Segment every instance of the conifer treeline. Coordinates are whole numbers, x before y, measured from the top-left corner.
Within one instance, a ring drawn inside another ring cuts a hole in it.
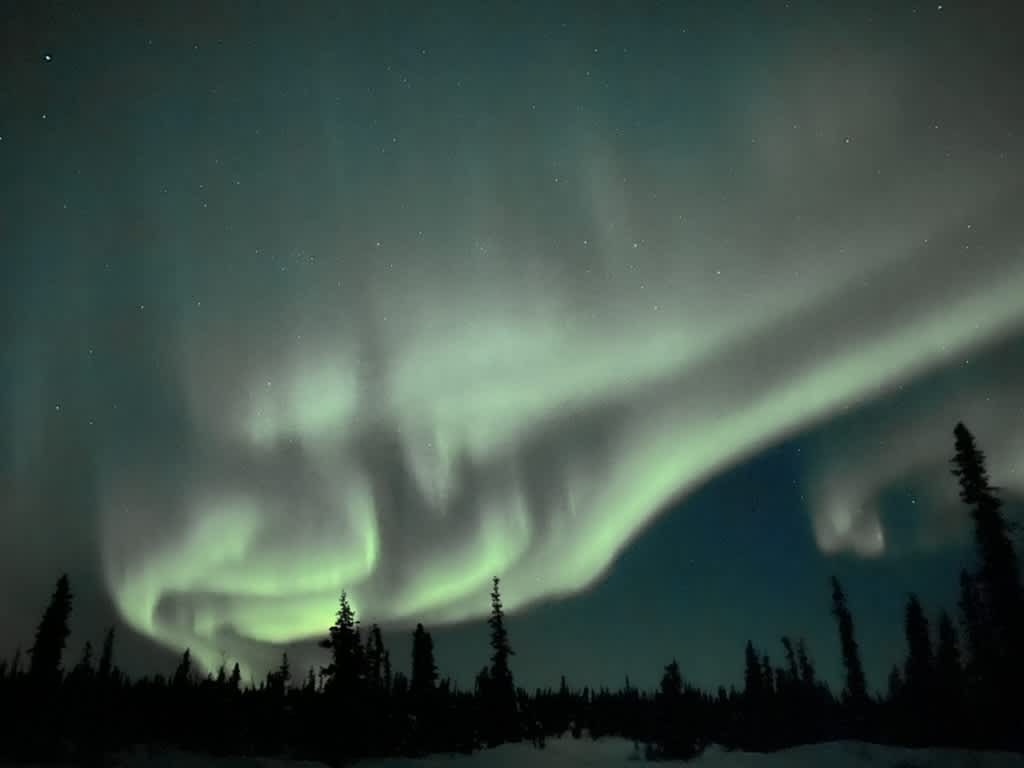
[[[937,745],[1024,750],[1024,709],[1019,703],[1024,687],[1024,593],[1010,526],[985,469],[985,458],[966,427],[956,425],[953,470],[974,524],[978,567],[959,573],[959,629],[948,612],[939,613],[933,626],[917,595],[908,595],[905,612],[906,657],[891,670],[884,694],[871,695],[865,678],[853,619],[842,585],[833,577],[830,598],[845,675],[838,695],[819,679],[804,639],[780,637],[782,663],[774,667],[768,652],[746,643],[742,690],[720,688],[712,694],[688,684],[676,659],[665,666],[657,691],[640,691],[627,680],[619,690],[571,688],[563,676],[558,689],[525,690],[514,685],[512,648],[497,577],[491,591],[490,658],[467,691],[439,675],[431,633],[420,623],[414,629],[409,677],[395,669],[381,629],[375,623],[365,632],[343,591],[335,621],[320,644],[328,653],[327,665],[295,675],[287,657],[257,685],[243,686],[238,664],[201,676],[186,648],[172,675],[130,679],[115,665],[115,629],[107,631],[97,662],[91,642],[71,669],[63,667],[74,598],[66,575],[61,576],[36,631],[26,664],[20,651],[0,663],[0,720],[9,730],[0,740],[0,756],[17,758],[86,760],[137,745],[170,746],[219,754],[281,755],[343,764],[365,756],[476,750],[526,738],[542,749],[548,736],[616,735],[630,739],[651,758],[690,758],[712,743],[750,750],[767,750],[837,738],[854,738],[910,745]]]

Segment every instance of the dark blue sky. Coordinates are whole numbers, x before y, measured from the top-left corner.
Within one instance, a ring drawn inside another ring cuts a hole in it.
[[[974,428],[1011,503],[1024,492],[1022,138],[1016,43],[998,4],[866,3],[840,9],[798,1],[769,3],[565,3],[478,4],[196,3],[94,8],[69,2],[7,3],[0,11],[0,554],[2,651],[25,646],[57,574],[69,571],[76,595],[71,655],[113,621],[122,625],[122,659],[133,673],[165,671],[186,645],[207,665],[238,658],[256,676],[285,647],[304,665],[318,658],[308,637],[327,630],[342,587],[406,658],[409,624],[422,619],[434,632],[441,671],[468,685],[485,660],[489,577],[503,577],[520,683],[652,684],[672,656],[698,685],[738,683],[746,639],[779,658],[779,635],[805,636],[824,676],[836,681],[839,653],[828,605],[831,574],[846,584],[872,686],[902,653],[901,616],[907,591],[917,591],[932,614],[953,604],[959,567],[971,558],[970,531],[946,467],[957,419]]]

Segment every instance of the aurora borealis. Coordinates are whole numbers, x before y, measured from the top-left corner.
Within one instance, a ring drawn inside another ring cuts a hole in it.
[[[867,590],[926,581],[920,558],[954,568],[967,538],[946,466],[955,420],[967,420],[992,459],[993,480],[1012,498],[1024,491],[1024,146],[1011,34],[986,5],[886,3],[826,14],[809,3],[731,4],[729,13],[681,3],[494,6],[325,3],[213,4],[83,14],[56,3],[4,10],[1,132],[3,321],[0,327],[0,499],[5,580],[27,585],[10,603],[1,641],[22,643],[56,571],[69,568],[84,595],[75,619],[112,613],[141,637],[175,653],[186,647],[207,667],[235,658],[256,675],[281,651],[323,634],[345,587],[362,617],[398,634],[419,620],[439,629],[484,616],[491,576],[501,575],[523,679],[552,682],[547,667],[530,668],[530,639],[554,624],[601,637],[586,602],[596,591],[637,612],[629,618],[633,657],[597,650],[571,671],[600,682],[655,674],[668,647],[700,684],[739,670],[741,643],[763,629],[711,609],[750,597],[722,567],[744,572],[756,550],[807,564],[807,573],[846,567]],[[825,603],[773,616],[766,644],[795,624],[815,638],[822,662],[834,655]],[[465,681],[486,655],[463,644],[467,625],[437,634],[440,664]],[[748,540],[727,530],[708,488],[749,500]],[[689,542],[709,540],[716,566],[663,580]],[[671,605],[680,582],[679,613],[644,640],[645,604]],[[659,553],[641,581],[621,576],[637,546]],[[794,583],[772,570],[757,573],[760,588],[783,596]],[[783,483],[777,476],[779,446],[793,446]],[[890,650],[867,639],[871,665]],[[816,546],[777,533],[801,529]]]

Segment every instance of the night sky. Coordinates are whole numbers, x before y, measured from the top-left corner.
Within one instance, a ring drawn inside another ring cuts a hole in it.
[[[167,672],[186,645],[207,667],[237,660],[257,678],[286,649],[299,666],[324,660],[312,642],[330,626],[343,587],[365,622],[380,621],[400,668],[407,663],[410,621],[433,630],[440,670],[466,686],[486,662],[490,577],[501,575],[519,684],[653,684],[673,655],[695,684],[739,683],[746,639],[780,659],[779,635],[804,635],[824,677],[838,680],[839,646],[829,610],[829,575],[844,579],[873,688],[903,653],[902,603],[916,589],[932,615],[954,604],[959,567],[973,558],[969,524],[947,466],[957,419],[973,429],[1012,510],[1024,495],[1024,133],[1018,27],[1000,3],[651,2],[319,2],[89,3],[14,0],[0,4],[0,637],[0,656],[26,647],[58,574],[68,571],[76,596],[69,660],[117,620],[121,663],[133,674]]]

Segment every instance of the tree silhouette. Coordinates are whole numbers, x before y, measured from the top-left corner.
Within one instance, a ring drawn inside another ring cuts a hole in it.
[[[410,692],[417,697],[424,697],[435,689],[437,682],[438,672],[434,657],[433,641],[429,633],[424,629],[423,625],[418,623],[413,634],[412,657],[412,670],[410,684]]]
[[[331,735],[330,751],[337,757],[344,755],[349,757],[365,755],[373,740],[373,714],[365,697],[367,679],[366,660],[358,622],[346,592],[342,590],[335,622],[330,628],[328,637],[320,642],[320,646],[329,650],[331,655],[330,664],[322,669],[325,693],[333,700],[338,720],[345,725],[344,729],[335,729]]]
[[[491,659],[491,682],[497,685],[504,685],[511,689],[514,687],[512,675],[509,664],[509,659],[514,653],[510,646],[508,635],[504,622],[504,615],[500,592],[500,581],[499,577],[494,577],[491,598],[492,611],[488,623],[491,629],[491,636],[490,643],[493,653]]]
[[[953,474],[959,479],[960,499],[970,508],[980,565],[973,580],[973,592],[965,595],[962,583],[961,606],[967,626],[971,655],[969,667],[988,706],[984,719],[1001,734],[1007,744],[1024,744],[1024,714],[1015,704],[1024,688],[1024,595],[1019,562],[1012,537],[1012,528],[1002,511],[1002,503],[988,478],[985,453],[978,448],[974,436],[962,422],[954,427],[955,453],[951,461]]]
[[[513,677],[509,664],[509,659],[514,653],[510,645],[504,618],[504,614],[500,593],[500,579],[495,575],[491,593],[491,613],[488,622],[490,628],[491,664],[486,683],[487,694],[493,729],[490,738],[492,744],[510,739],[515,740],[519,738],[517,718],[517,708],[516,695]]]
[[[288,655],[259,682],[242,684],[239,663],[198,674],[187,648],[172,674],[134,679],[114,666],[114,627],[106,632],[95,673],[91,643],[84,643],[82,657],[63,681],[62,660],[67,645],[72,598],[66,575],[62,576],[38,626],[27,675],[19,671],[20,657],[0,661],[0,709],[6,729],[0,744],[0,764],[13,755],[15,765],[43,758],[55,764],[104,764],[104,757],[135,744],[164,744],[221,754],[276,755],[340,765],[368,757],[466,751],[528,736],[538,748],[553,734],[615,735],[646,744],[652,757],[691,757],[712,740],[727,747],[769,751],[808,742],[861,738],[911,745],[926,744],[1024,750],[1019,702],[1022,689],[1019,597],[1020,577],[1011,534],[972,435],[958,424],[955,471],[974,522],[979,568],[960,572],[960,632],[949,613],[936,614],[931,625],[916,594],[908,594],[903,617],[907,653],[889,672],[886,698],[876,704],[868,693],[847,598],[837,578],[832,578],[831,614],[836,618],[844,671],[842,706],[818,677],[802,637],[780,637],[784,657],[778,668],[750,642],[746,642],[742,691],[719,686],[716,697],[686,685],[676,659],[665,667],[655,690],[639,691],[627,677],[621,689],[570,689],[563,675],[557,689],[516,690],[510,666],[511,646],[497,577],[491,593],[489,661],[478,674],[474,690],[463,690],[439,676],[431,634],[419,623],[412,635],[412,675],[394,674],[378,625],[371,625],[364,646],[355,612],[342,591],[336,619],[321,644],[331,655],[319,678],[312,667],[300,690],[288,687],[292,676]]]
[[[804,638],[799,638],[797,645],[797,654],[801,680],[807,687],[813,687],[817,685],[816,670],[809,656]]]
[[[82,655],[79,661],[73,669],[71,675],[75,677],[79,684],[87,683],[93,676],[95,671],[93,665],[93,650],[91,641],[86,641],[83,647]]]
[[[751,641],[748,640],[745,649],[744,694],[750,706],[759,706],[764,700],[765,688],[759,656]]]
[[[868,701],[866,681],[855,636],[853,619],[847,605],[845,594],[837,578],[832,576],[832,614],[836,618],[839,636],[844,672],[844,680],[843,701],[854,711],[863,710]]]
[[[791,640],[788,636],[781,637],[781,645],[783,645],[786,663],[787,681],[794,686],[800,682],[800,673],[796,656],[796,652]]]
[[[241,675],[240,666],[237,661],[233,666],[232,671],[227,682],[229,689],[234,692],[240,692],[241,684]]]
[[[354,694],[362,678],[362,670],[363,656],[357,620],[348,600],[347,593],[343,590],[339,602],[339,608],[334,625],[329,628],[329,637],[320,642],[320,646],[329,650],[331,654],[331,663],[322,669],[327,680],[326,685],[328,690],[345,690]]]
[[[30,657],[29,674],[36,686],[50,688],[59,684],[62,674],[62,658],[70,632],[69,621],[72,608],[72,595],[67,574],[62,574],[58,579],[55,589],[36,631],[34,644],[29,651]]]
[[[110,679],[113,669],[113,659],[115,635],[115,629],[112,625],[107,631],[105,635],[100,658],[97,670],[97,677],[101,683],[106,683]]]
[[[175,671],[172,684],[177,688],[184,688],[190,685],[192,681],[193,667],[190,649],[186,648]]]
[[[955,466],[951,471],[959,480],[961,500],[968,505],[975,525],[975,536],[980,559],[977,581],[983,609],[996,635],[995,639],[998,645],[994,650],[1002,656],[1009,656],[1024,640],[1020,635],[1024,598],[1019,562],[1011,535],[1012,529],[1002,510],[1002,504],[988,478],[985,455],[977,446],[973,435],[962,423],[958,423],[954,431],[956,452],[951,462]]]
[[[275,682],[279,694],[285,694],[287,691],[292,678],[290,665],[287,653],[283,651],[280,665],[275,674]]]
[[[678,663],[674,658],[664,669],[655,701],[655,737],[651,756],[666,759],[690,759],[700,752],[699,741],[692,722],[686,722],[684,685]]]

